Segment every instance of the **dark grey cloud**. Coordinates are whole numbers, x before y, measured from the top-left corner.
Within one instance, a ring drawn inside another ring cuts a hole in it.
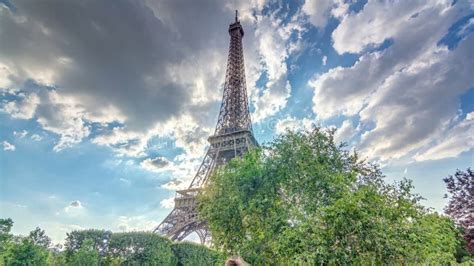
[[[149,161],[154,167],[158,168],[162,168],[167,166],[171,163],[169,161],[161,157],[157,157]]]
[[[9,66],[20,79],[32,78],[43,83],[51,81],[61,94],[75,97],[90,111],[111,105],[119,109],[126,117],[128,128],[139,130],[152,126],[154,122],[166,120],[191,107],[192,88],[188,87],[184,77],[176,78],[176,68],[171,67],[179,63],[183,65],[189,64],[197,68],[205,68],[207,61],[199,61],[205,51],[219,47],[219,52],[225,57],[227,39],[226,24],[232,17],[224,18],[223,6],[214,1],[201,1],[194,3],[186,3],[182,1],[131,1],[121,0],[112,2],[104,1],[66,1],[47,0],[43,1],[11,1],[17,11],[13,12],[3,8],[0,14],[0,62]],[[215,86],[215,91],[220,90],[216,75],[205,82],[206,87]],[[195,77],[189,76],[191,86]],[[225,61],[221,64],[225,67]]]
[[[82,206],[80,201],[76,200],[74,201],[72,201],[69,206],[77,208]]]

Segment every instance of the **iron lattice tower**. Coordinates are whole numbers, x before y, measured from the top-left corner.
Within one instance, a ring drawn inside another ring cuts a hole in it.
[[[259,145],[253,135],[249,110],[245,78],[245,73],[242,40],[244,33],[243,29],[238,19],[236,10],[235,22],[229,25],[230,42],[223,96],[217,124],[214,134],[208,138],[210,145],[204,158],[197,172],[188,189],[176,191],[175,204],[173,211],[153,231],[167,236],[172,240],[180,241],[186,238],[190,234],[194,232],[200,237],[201,243],[207,243],[210,239],[210,234],[208,230],[206,221],[200,220],[198,214],[196,197],[199,192],[206,184],[208,178],[215,169],[233,158],[237,156],[242,156],[250,147]]]

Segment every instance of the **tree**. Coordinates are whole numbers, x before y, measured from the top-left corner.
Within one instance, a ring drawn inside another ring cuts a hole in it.
[[[445,197],[449,198],[448,204],[445,208],[445,213],[451,217],[458,225],[462,227],[468,251],[474,254],[474,172],[472,169],[468,168],[465,172],[458,169],[455,174],[443,179],[447,186],[448,193]]]
[[[90,230],[73,231],[67,234],[65,245],[65,249],[67,261],[70,259],[73,254],[79,250],[82,246],[84,241],[88,239],[92,241],[94,249],[98,251],[99,256],[99,260],[108,252],[108,248],[109,242],[112,232],[103,230],[89,229]]]
[[[196,265],[223,265],[225,261],[225,257],[220,253],[214,250],[210,249],[203,245],[198,244],[189,242],[177,242],[172,244],[172,249],[174,254],[178,261],[177,266]]]
[[[6,218],[8,219],[0,219],[0,265],[3,265],[4,259],[6,255],[7,248],[12,237],[10,233],[11,229],[13,225],[13,222],[11,218]]]
[[[5,264],[13,266],[14,265],[46,265],[48,257],[48,250],[42,247],[35,244],[34,242],[27,238],[23,238],[20,242],[16,243],[10,243],[7,248],[6,256],[4,258]]]
[[[69,265],[80,266],[86,266],[84,265],[91,266],[98,265],[99,261],[99,254],[94,245],[95,244],[93,240],[91,239],[84,239],[82,242],[81,247],[73,254],[71,256],[69,260]]]
[[[168,239],[156,234],[148,232],[127,232],[125,233],[113,233],[110,239],[108,259],[111,258],[120,258],[120,261],[127,265],[173,265],[177,262],[175,258],[171,248],[171,241]]]
[[[50,248],[50,250],[48,258],[48,265],[57,266],[67,265],[66,259],[65,252],[62,251],[62,246],[61,244],[57,244]]]
[[[391,185],[384,183],[381,171],[375,166],[359,160],[356,153],[347,151],[343,145],[337,145],[334,140],[334,131],[317,128],[310,132],[288,133],[279,137],[267,146],[250,151],[242,158],[235,158],[212,175],[205,190],[199,197],[201,218],[207,220],[213,237],[213,244],[229,255],[238,254],[253,264],[394,264],[448,263],[453,260],[457,239],[453,224],[447,219],[431,213],[419,204],[420,197],[412,193],[412,183],[407,180]]]
[[[9,240],[10,240],[12,236],[10,233],[11,229],[13,225],[13,222],[11,218],[6,218],[8,219],[0,219],[0,258],[1,256],[1,255],[5,250],[6,245]]]
[[[34,244],[42,247],[46,249],[48,249],[51,245],[51,239],[46,235],[45,231],[38,227],[36,227],[36,229],[30,232],[28,237]]]

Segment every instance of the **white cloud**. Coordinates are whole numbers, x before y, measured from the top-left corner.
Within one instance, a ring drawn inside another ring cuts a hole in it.
[[[470,18],[466,24],[462,26],[462,27],[457,34],[458,36],[463,37],[466,35],[467,35],[468,31],[472,29],[474,26],[474,18]]]
[[[46,97],[48,104],[41,107],[41,108],[38,112],[38,117],[37,121],[41,125],[43,129],[59,135],[59,142],[54,146],[53,150],[57,152],[69,147],[82,141],[83,138],[87,137],[90,133],[90,128],[86,124],[84,117],[85,109],[73,98],[65,97],[54,91],[51,91]]]
[[[474,112],[470,112],[464,120],[458,123],[452,128],[443,133],[445,134],[439,137],[433,146],[428,149],[417,154],[414,157],[416,161],[433,160],[455,157],[462,153],[470,150],[474,148]]]
[[[170,209],[174,207],[174,197],[170,197],[170,198],[165,199],[160,202],[160,204],[163,208],[168,209]]]
[[[372,159],[388,160],[411,156],[418,151],[425,150],[427,145],[432,145],[436,139],[441,138],[456,128],[456,116],[460,95],[474,84],[474,79],[469,70],[474,68],[473,48],[474,38],[468,36],[455,50],[451,51],[438,43],[457,19],[467,12],[463,2],[452,5],[450,1],[433,4],[421,2],[389,2],[369,1],[362,11],[344,16],[340,24],[333,33],[334,48],[340,53],[349,52],[362,53],[357,63],[351,67],[338,67],[313,78],[309,84],[315,89],[313,110],[319,118],[326,119],[340,115],[351,116],[359,116],[362,135],[358,147],[364,155]],[[370,48],[379,45],[390,37],[393,41],[391,46],[382,51],[371,52]],[[361,29],[354,32],[354,28]]]
[[[18,101],[11,101],[6,103],[1,110],[9,114],[14,118],[23,119],[31,119],[34,115],[37,107],[40,102],[40,99],[37,94],[33,93],[26,96],[20,95],[22,99]]]
[[[336,142],[345,142],[350,143],[351,140],[357,132],[357,127],[356,129],[353,125],[353,122],[350,120],[344,120],[341,126],[336,132],[335,138]]]
[[[361,12],[349,15],[344,17],[340,25],[333,31],[332,35],[334,42],[334,47],[337,52],[341,54],[346,52],[353,53],[359,53],[369,46],[381,44],[385,39],[400,35],[409,31],[417,31],[420,23],[420,18],[415,16],[424,16],[428,13],[434,13],[444,12],[452,3],[448,1],[438,1],[437,3],[420,1],[398,2],[369,1]]]
[[[28,133],[28,131],[27,130],[23,130],[18,132],[16,131],[14,131],[13,134],[15,137],[21,138],[24,138]]]
[[[148,231],[154,228],[159,225],[159,221],[153,220],[144,215],[138,215],[136,216],[119,216],[117,220],[117,223],[116,228],[120,231]]]
[[[131,183],[132,182],[128,179],[124,178],[119,178],[119,181],[123,183],[125,185],[129,186]]]
[[[161,187],[170,190],[178,190],[187,188],[190,185],[188,184],[187,184],[180,179],[175,178],[170,181],[162,185]]]
[[[302,8],[302,11],[309,16],[309,21],[315,26],[320,28],[324,28],[326,26],[328,19],[332,16],[339,18],[343,16],[348,11],[349,4],[345,3],[341,0],[306,0]]]
[[[8,66],[1,63],[0,64],[0,90],[8,90],[12,84],[12,80],[11,79],[13,74],[9,67]]]
[[[289,116],[285,118],[278,121],[275,126],[275,131],[277,134],[281,134],[286,132],[286,130],[296,131],[305,130],[310,130],[313,126],[314,124],[312,120],[308,118],[299,119]]]
[[[327,56],[323,56],[322,59],[322,64],[325,65],[327,64]]]
[[[7,141],[3,141],[2,143],[3,147],[3,150],[6,151],[15,151],[16,147],[12,144]]]
[[[299,51],[301,34],[304,29],[300,26],[298,13],[286,24],[273,13],[267,16],[258,15],[257,19],[255,35],[256,43],[258,43],[257,51],[261,58],[260,64],[266,72],[268,80],[262,90],[257,90],[255,87],[251,92],[252,101],[256,111],[252,114],[253,121],[258,122],[270,116],[275,114],[285,107],[291,92],[291,86],[287,78],[287,73],[288,67],[285,61],[290,55]],[[297,34],[298,37],[296,41],[290,38],[291,34]]]
[[[99,135],[92,140],[92,142],[98,145],[107,146],[113,148],[114,151],[120,155],[125,155],[133,157],[143,156],[145,155],[144,151],[148,140],[143,133],[136,132],[128,130],[122,127],[114,127],[110,132]]]
[[[37,134],[33,134],[31,137],[32,140],[35,141],[40,141],[44,138],[43,137]]]

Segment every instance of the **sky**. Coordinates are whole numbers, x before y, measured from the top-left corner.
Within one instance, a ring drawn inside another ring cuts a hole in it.
[[[39,225],[57,243],[63,242],[68,231],[95,228],[117,231],[153,230],[172,209],[175,190],[188,187],[207,148],[207,137],[213,133],[222,95],[229,41],[228,26],[234,19],[234,10],[238,9],[245,34],[243,39],[247,84],[254,134],[259,143],[267,143],[287,129],[300,130],[316,125],[338,128],[337,140],[360,152],[362,158],[380,165],[388,182],[396,182],[405,177],[413,180],[416,192],[425,198],[421,204],[441,212],[446,202],[443,177],[474,165],[474,1],[398,1],[314,0],[282,1],[260,0],[236,1],[206,0],[194,1],[130,0],[106,1],[0,0],[0,217],[14,219],[13,233],[26,234]]]

